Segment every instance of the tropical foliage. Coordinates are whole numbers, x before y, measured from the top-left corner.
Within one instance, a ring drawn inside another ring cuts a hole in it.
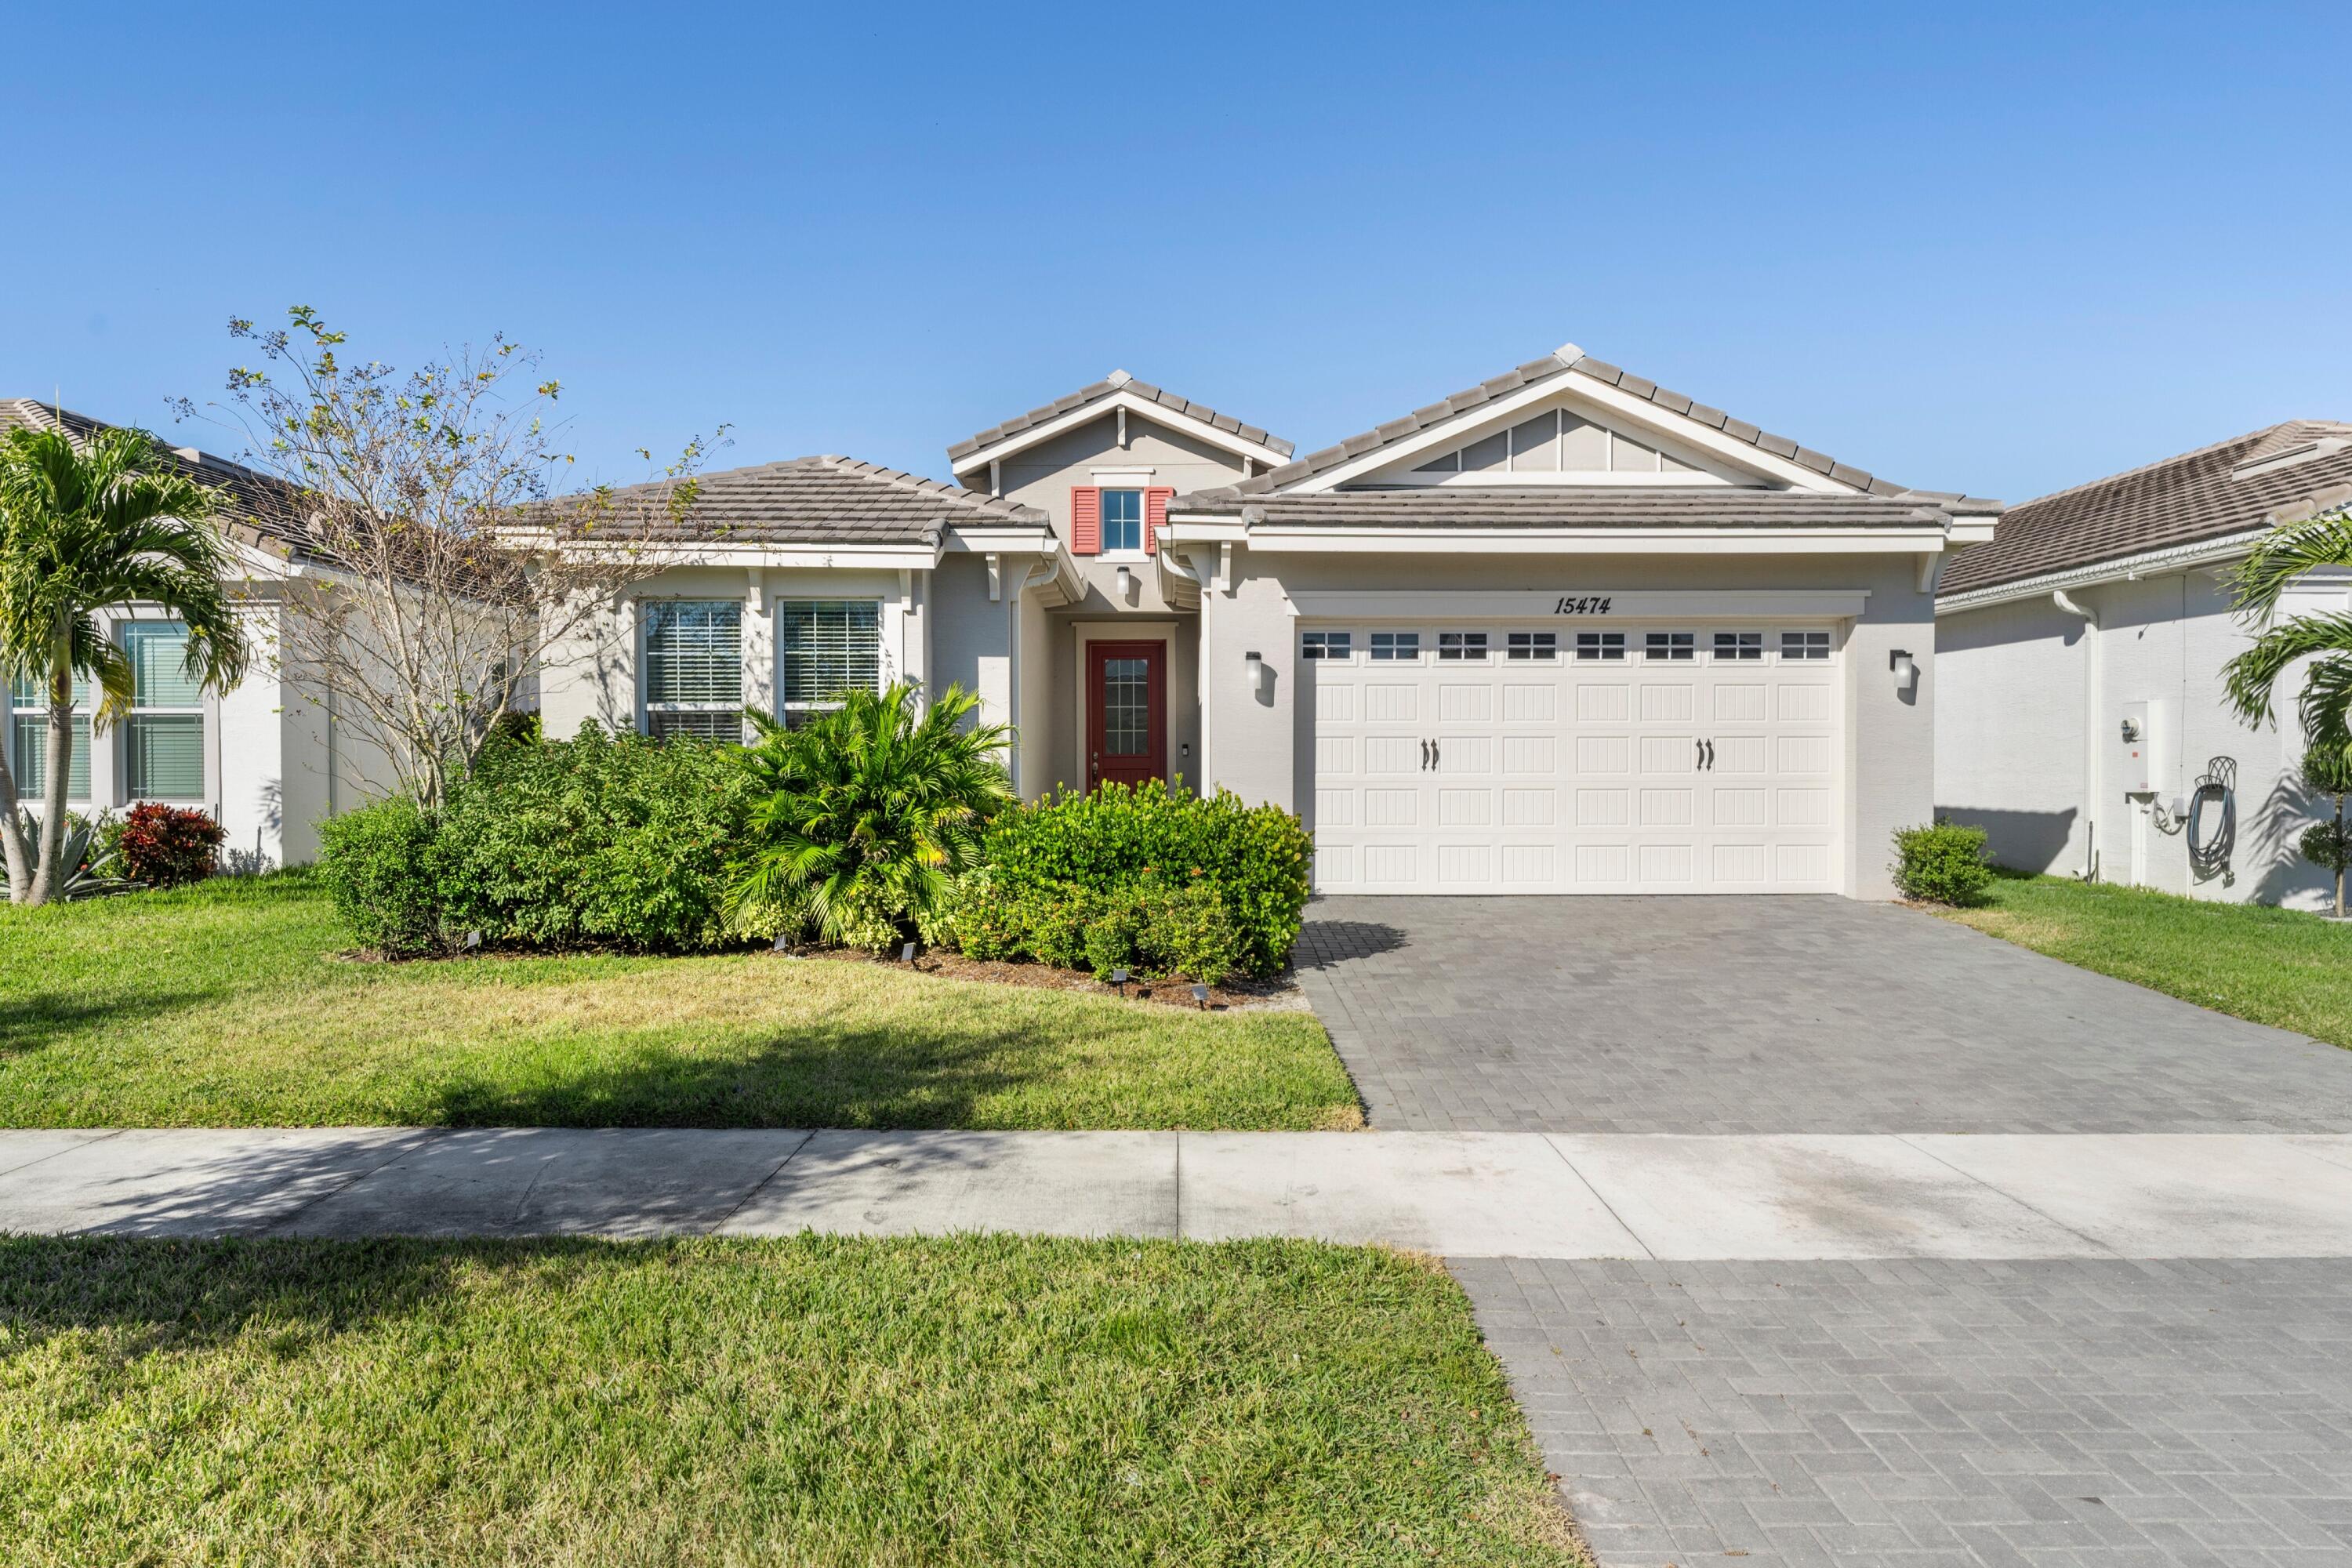
[[[2252,645],[2228,661],[2223,669],[2229,702],[2247,723],[2259,726],[2274,721],[2274,688],[2298,661],[2309,659],[2297,697],[2298,718],[2313,749],[2329,751],[2352,762],[2352,613],[2315,610],[2280,616],[2280,604],[2291,585],[2312,570],[2352,568],[2352,513],[2341,509],[2307,519],[2282,524],[2258,544],[2235,573],[2233,610],[2253,636]]]
[[[47,718],[37,840],[19,806],[23,789],[0,753],[0,846],[5,846],[11,901],[39,905],[59,896],[67,873],[68,802],[76,679],[89,680],[98,696],[93,725],[107,725],[125,714],[134,699],[132,661],[101,626],[101,613],[138,603],[187,625],[187,670],[205,689],[223,689],[240,679],[248,657],[224,584],[225,551],[210,522],[218,496],[166,461],[153,436],[133,428],[109,428],[82,440],[54,430],[14,430],[0,441],[0,678],[30,680],[47,693]]]
[[[1011,732],[1004,725],[978,722],[978,697],[952,685],[924,708],[911,684],[895,683],[883,691],[848,691],[841,706],[793,729],[755,712],[750,715],[759,732],[748,756],[759,797],[750,815],[751,851],[727,893],[730,921],[747,934],[810,928],[828,942],[879,949],[917,929],[961,874],[978,862],[988,824],[1013,800],[1001,758]]]
[[[2332,874],[2334,881],[2334,912],[2340,917],[2346,913],[2346,874],[2352,866],[2352,825],[2347,825],[2345,815],[2346,796],[2352,794],[2352,760],[2340,752],[2319,745],[2307,750],[2301,764],[2301,776],[2305,786],[2314,795],[2332,800],[2333,815],[2308,826],[2298,839],[2298,849],[2305,858]]]

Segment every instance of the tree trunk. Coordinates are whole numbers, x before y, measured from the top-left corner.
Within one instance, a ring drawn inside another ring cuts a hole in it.
[[[2334,910],[2336,916],[2340,919],[2346,915],[2346,867],[2340,859],[2335,870],[2335,889]],[[2344,844],[2344,812],[2345,795],[2340,794],[2335,796],[2336,815],[2336,840],[2340,853]]]
[[[13,904],[24,903],[28,899],[35,861],[34,848],[25,833],[17,784],[6,752],[13,740],[14,717],[10,717],[10,733],[0,733],[0,858],[5,858],[8,901]]]
[[[66,830],[66,804],[68,792],[72,742],[72,682],[70,667],[60,660],[52,669],[47,730],[47,742],[38,851],[27,902],[35,907],[50,901],[60,895],[65,879],[61,860]]]

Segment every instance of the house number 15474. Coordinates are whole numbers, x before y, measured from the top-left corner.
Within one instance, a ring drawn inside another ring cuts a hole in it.
[[[1561,596],[1557,600],[1554,614],[1564,616],[1605,615],[1610,612],[1612,598],[1605,596]]]

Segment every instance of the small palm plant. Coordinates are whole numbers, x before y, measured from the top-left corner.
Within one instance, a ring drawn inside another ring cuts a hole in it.
[[[2352,614],[2313,611],[2280,618],[2277,609],[2287,590],[2306,573],[2324,568],[2352,568],[2352,512],[2341,510],[2280,525],[2258,543],[2234,574],[2233,611],[2254,635],[2252,645],[2224,664],[2223,672],[2229,702],[2245,722],[2257,727],[2273,720],[2273,688],[2296,662],[2309,658],[2297,701],[2301,724],[2312,748],[2328,750],[2352,762]]]
[[[133,669],[126,650],[104,635],[100,612],[137,604],[153,605],[188,626],[187,668],[206,689],[221,690],[241,679],[247,654],[225,584],[226,551],[209,523],[218,495],[158,458],[163,448],[147,432],[118,426],[79,441],[54,430],[13,430],[0,443],[0,678],[28,679],[47,693],[46,763],[37,846],[17,809],[18,784],[0,757],[0,839],[5,841],[12,901],[39,905],[61,895],[69,868],[65,862],[76,678],[90,679],[100,694],[93,724],[109,724],[128,710],[133,700]]]
[[[751,811],[750,831],[756,845],[730,886],[725,912],[737,930],[750,931],[778,922],[812,926],[827,942],[882,945],[932,909],[953,878],[976,863],[987,824],[1013,798],[1001,758],[1011,732],[1004,725],[972,722],[979,699],[953,685],[923,710],[911,685],[898,682],[883,691],[850,691],[840,707],[794,731],[754,711],[751,764],[762,793]]]
[[[2352,826],[2347,823],[2345,813],[2347,795],[2352,793],[2352,763],[2340,751],[2315,744],[2305,752],[2301,766],[2302,782],[2314,795],[2332,799],[2334,815],[2305,828],[2297,844],[2303,857],[2333,874],[2334,885],[2334,914],[2340,919],[2346,914],[2346,881],[2347,868],[2352,868]]]

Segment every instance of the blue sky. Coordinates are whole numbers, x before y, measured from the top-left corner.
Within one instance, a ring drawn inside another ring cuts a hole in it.
[[[310,303],[396,365],[499,330],[544,350],[587,472],[638,478],[634,450],[732,423],[721,466],[831,450],[940,474],[947,443],[1119,367],[1315,447],[1573,341],[1642,374],[1902,482],[2018,500],[2294,416],[2352,417],[2352,184],[2341,176],[2340,63],[2352,45],[2352,6],[1095,6],[1012,14],[999,6],[522,7],[14,7],[0,80],[11,113],[6,285],[0,288],[0,390],[167,430],[166,396],[215,396],[237,353],[224,322]]]

